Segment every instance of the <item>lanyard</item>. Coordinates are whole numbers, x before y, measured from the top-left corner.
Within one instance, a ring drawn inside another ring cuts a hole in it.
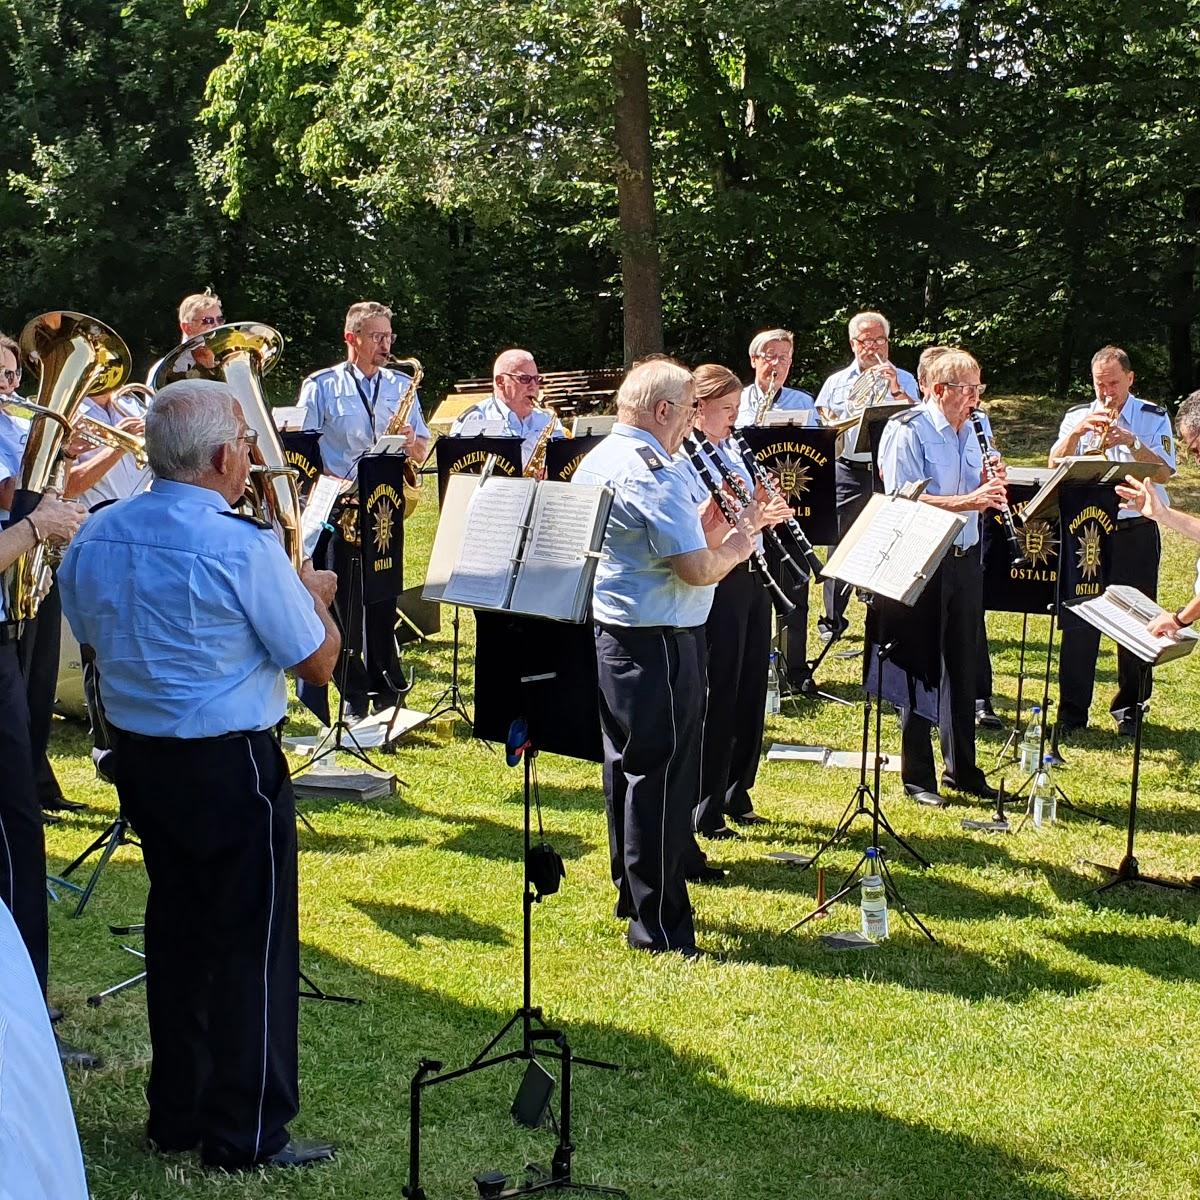
[[[381,372],[376,372],[373,391],[369,400],[366,389],[357,371],[351,368],[351,372],[359,397],[368,416],[371,426],[372,436],[375,436],[375,413],[382,376]]]

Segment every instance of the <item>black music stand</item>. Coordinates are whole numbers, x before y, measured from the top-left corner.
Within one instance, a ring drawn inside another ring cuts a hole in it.
[[[459,681],[460,659],[460,609],[457,605],[452,608],[451,626],[452,630],[452,660],[450,681],[431,707],[430,722],[450,712],[457,714],[473,731],[474,720],[467,707]]]
[[[408,1182],[401,1193],[410,1200],[427,1200],[421,1181],[421,1107],[423,1090],[509,1062],[524,1061],[528,1067],[513,1107],[513,1115],[520,1123],[538,1127],[547,1113],[552,1082],[540,1064],[542,1057],[559,1060],[561,1081],[558,1139],[549,1171],[532,1165],[526,1168],[530,1178],[525,1184],[509,1188],[499,1173],[476,1177],[482,1196],[515,1197],[553,1191],[572,1191],[626,1197],[622,1189],[578,1182],[572,1178],[572,1074],[575,1063],[616,1072],[618,1064],[574,1055],[564,1031],[547,1026],[542,1008],[532,1004],[532,906],[558,887],[555,879],[552,889],[542,890],[532,874],[533,860],[532,813],[537,806],[540,835],[541,814],[536,771],[537,748],[531,727],[520,719],[514,721],[507,745],[509,766],[522,759],[524,764],[522,923],[522,1003],[467,1066],[444,1072],[442,1061],[423,1057],[410,1082],[410,1137]],[[527,710],[545,712],[548,702],[541,694],[556,677],[553,673],[521,677],[522,700]],[[520,1046],[507,1051],[499,1049],[501,1042],[516,1029],[520,1030]],[[485,1179],[492,1186],[484,1192]]]

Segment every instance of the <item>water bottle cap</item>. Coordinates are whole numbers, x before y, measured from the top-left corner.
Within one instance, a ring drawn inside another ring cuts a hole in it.
[[[876,847],[872,846],[867,848],[866,853],[867,858],[873,860],[877,858],[879,853]]]
[[[1049,768],[1053,766],[1054,762],[1054,758],[1052,754],[1047,753],[1043,759],[1043,765]]]
[[[1036,715],[1040,715],[1041,711],[1041,707],[1035,704],[1032,708],[1032,713]]]

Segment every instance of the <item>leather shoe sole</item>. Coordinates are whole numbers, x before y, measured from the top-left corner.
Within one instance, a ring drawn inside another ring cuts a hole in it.
[[[204,1166],[227,1171],[244,1171],[264,1167],[302,1167],[330,1161],[335,1157],[336,1149],[332,1143],[316,1140],[292,1138],[282,1149],[269,1156],[249,1162],[231,1161],[222,1154],[206,1151],[201,1155]]]
[[[998,790],[985,783],[981,783],[973,787],[966,787],[957,785],[947,780],[943,780],[942,786],[956,791],[962,794],[985,800],[997,800],[999,795]]]
[[[100,1057],[88,1051],[80,1049],[66,1042],[56,1034],[56,1041],[59,1058],[63,1066],[86,1070],[99,1068],[103,1063]]]
[[[749,826],[761,826],[770,824],[769,820],[756,812],[752,811],[747,813],[738,815],[731,815],[729,819],[740,825]]]
[[[907,794],[917,803],[923,806],[939,808],[947,807],[949,802],[937,792],[926,789],[906,789]]]
[[[711,831],[699,830],[699,836],[713,840],[729,840],[738,839],[740,835],[735,831],[727,826],[723,826],[715,830]]]
[[[688,882],[695,883],[717,883],[724,882],[728,874],[725,869],[710,866],[706,866],[694,872],[688,873],[685,877]]]

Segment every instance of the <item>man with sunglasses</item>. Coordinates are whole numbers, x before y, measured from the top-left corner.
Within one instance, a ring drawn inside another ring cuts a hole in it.
[[[997,463],[995,479],[984,479],[981,446],[967,419],[984,391],[978,362],[963,350],[947,349],[927,365],[927,399],[885,424],[880,444],[879,459],[885,493],[891,494],[908,484],[928,480],[920,501],[968,518],[925,589],[934,606],[921,608],[913,620],[921,620],[926,612],[940,617],[935,669],[938,680],[938,723],[943,759],[942,786],[991,800],[997,797],[975,760],[975,701],[979,631],[982,609],[982,568],[979,553],[980,513],[989,508],[1001,508],[1006,501],[1003,463]],[[919,804],[940,807],[947,803],[939,792],[930,735],[932,724],[912,707],[901,708],[902,747],[901,774],[906,792]],[[897,629],[894,638],[921,637],[919,629]]]
[[[1095,400],[1067,411],[1047,461],[1054,468],[1063,457],[1098,452],[1114,462],[1143,462],[1159,468],[1150,478],[1162,503],[1168,503],[1164,485],[1175,472],[1176,456],[1170,416],[1163,407],[1137,398],[1130,392],[1135,378],[1130,358],[1122,348],[1107,345],[1095,353],[1090,364]],[[1055,739],[1065,737],[1087,726],[1101,634],[1092,626],[1077,620],[1064,623],[1059,661],[1059,706]],[[1108,583],[1130,585],[1155,599],[1162,539],[1155,521],[1123,507],[1111,542]],[[1142,678],[1141,661],[1120,647],[1117,654],[1118,687],[1109,709],[1121,736],[1133,736]]]
[[[303,429],[320,434],[320,454],[326,474],[356,481],[358,462],[384,433],[414,381],[408,374],[388,366],[394,341],[391,310],[377,301],[362,301],[349,307],[344,322],[345,361],[310,375],[300,387],[299,404],[304,412]],[[346,683],[346,705],[351,719],[365,718],[372,696],[377,710],[397,704],[405,689],[394,636],[395,604],[390,601],[361,605],[361,582],[353,596],[352,556],[358,553],[336,531],[318,544],[313,560],[331,566],[338,577],[338,595],[335,610],[344,632],[360,623],[350,615],[362,608],[366,639],[365,657],[358,637],[351,637]],[[420,467],[428,453],[431,438],[418,401],[411,410],[410,421],[398,429],[409,458]],[[330,718],[326,701],[305,688],[301,697],[324,721]]]
[[[179,304],[178,321],[182,343],[206,333],[225,323],[221,300],[209,287],[202,293],[190,294]],[[204,378],[215,366],[214,356],[207,347],[199,347],[189,355],[185,354],[177,360],[176,370],[184,374],[191,368],[196,368],[196,376]]]
[[[847,415],[850,395],[856,381],[866,372],[875,371],[886,382],[890,400],[916,403],[920,395],[916,380],[910,373],[895,367],[889,360],[890,326],[886,317],[877,312],[867,311],[853,315],[848,324],[849,343],[853,358],[851,364],[827,377],[818,394],[816,406],[839,418]],[[873,490],[870,453],[845,450],[835,463],[838,535],[843,538],[865,506]],[[823,613],[816,624],[823,642],[840,635],[849,624],[844,616],[850,591],[836,580],[828,579],[823,586]]]
[[[0,520],[6,519],[12,503],[29,429],[29,421],[4,411],[3,403],[21,399],[18,392],[22,377],[19,344],[8,335],[0,334]]]
[[[298,575],[270,526],[232,511],[247,485],[254,436],[232,391],[216,381],[183,380],[159,390],[146,416],[146,444],[155,479],[149,491],[95,512],[65,555],[59,573],[64,610],[82,647],[94,653],[103,705],[115,746],[114,772],[122,808],[139,836],[151,885],[145,916],[147,1006],[152,1050],[147,1131],[150,1147],[165,1155],[199,1149],[204,1164],[229,1170],[319,1162],[333,1157],[333,1146],[290,1139],[288,1125],[298,1111],[297,1029],[299,960],[294,795],[276,734],[287,706],[286,669],[316,686],[329,681],[341,646],[329,609],[336,580],[307,563]]]
[[[451,427],[449,437],[466,437],[480,435],[490,422],[501,422],[507,434],[522,438],[522,464],[527,464],[545,428],[556,417],[550,412],[535,405],[543,382],[532,353],[522,349],[508,349],[496,359],[493,368],[493,392],[490,397],[463,412]],[[551,436],[555,439],[565,436],[560,424]]]

